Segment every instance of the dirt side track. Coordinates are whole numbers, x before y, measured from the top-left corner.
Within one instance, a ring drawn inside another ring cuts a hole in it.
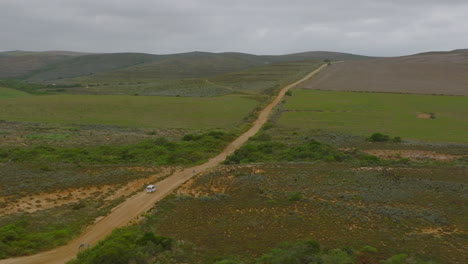
[[[197,173],[203,172],[218,165],[236,150],[242,146],[248,139],[256,134],[267,120],[272,110],[283,98],[286,92],[290,89],[313,76],[327,66],[323,65],[300,80],[293,83],[283,88],[272,102],[262,110],[250,129],[229,144],[220,154],[203,164],[177,172],[157,183],[158,189],[154,194],[148,194],[144,191],[136,194],[118,206],[108,215],[96,223],[90,226],[77,238],[66,245],[52,250],[29,256],[2,260],[0,264],[60,264],[65,263],[75,257],[81,244],[89,244],[93,245],[107,236],[116,228],[124,226],[140,216],[152,208],[155,204],[191,178]]]

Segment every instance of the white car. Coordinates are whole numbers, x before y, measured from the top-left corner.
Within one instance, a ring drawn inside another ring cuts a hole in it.
[[[146,188],[146,192],[149,193],[155,192],[156,190],[156,186],[154,185],[148,185]]]

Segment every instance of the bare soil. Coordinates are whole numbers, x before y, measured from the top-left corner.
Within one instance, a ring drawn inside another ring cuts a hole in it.
[[[134,192],[142,189],[146,184],[160,180],[173,172],[174,168],[162,168],[161,172],[150,176],[149,177],[135,180],[123,185],[106,185],[97,187],[83,188],[69,189],[53,192],[42,193],[28,196],[18,199],[14,202],[8,202],[7,207],[0,207],[0,216],[3,216],[14,213],[26,212],[30,213],[64,205],[78,202],[83,199],[91,199],[94,197],[102,197],[106,201],[112,201],[119,198],[128,196]],[[6,200],[8,197],[0,197],[0,203]],[[133,169],[140,169],[138,168],[132,168]]]
[[[422,113],[423,114],[419,114],[418,113],[417,118],[424,119],[431,119],[431,115],[430,114]]]
[[[463,156],[438,153],[433,151],[415,150],[393,150],[371,149],[368,150],[363,150],[363,152],[376,156],[380,158],[389,159],[397,159],[406,158],[412,161],[430,160],[443,161],[453,161]]]
[[[460,95],[468,96],[468,57],[466,53],[458,54],[430,54],[391,58],[357,61],[347,61],[343,63],[335,64],[321,72],[316,78],[309,80],[300,85],[299,88],[325,90],[348,91],[383,92],[400,93],[425,94]]]
[[[203,164],[176,172],[156,184],[158,189],[155,193],[148,194],[143,190],[134,195],[121,204],[114,208],[111,213],[87,228],[80,236],[64,246],[45,252],[30,256],[1,260],[0,264],[10,264],[14,263],[23,264],[60,264],[65,263],[75,257],[78,252],[79,246],[86,243],[93,245],[108,235],[116,228],[127,225],[152,208],[155,204],[198,173],[204,172],[214,168],[245,143],[251,137],[255,135],[268,120],[273,108],[282,100],[288,90],[294,87],[312,77],[327,66],[323,65],[300,80],[282,88],[277,97],[260,112],[257,119],[253,122],[251,128],[244,133],[232,142],[219,154]]]

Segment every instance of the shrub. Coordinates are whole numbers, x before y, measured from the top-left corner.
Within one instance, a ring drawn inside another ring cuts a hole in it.
[[[349,254],[344,251],[340,249],[333,249],[335,250],[330,250],[327,254],[323,255],[322,258],[323,264],[350,264],[355,263],[353,259]]]
[[[217,261],[213,264],[243,264],[244,262],[238,260],[228,259],[224,259],[222,260]]]
[[[319,252],[320,254],[320,246],[318,242],[311,240],[307,240],[305,241],[301,241],[297,243],[285,243],[265,254],[258,259],[255,263],[258,264],[305,264],[318,262],[320,259]]]
[[[380,133],[375,133],[371,135],[367,140],[371,142],[387,142],[391,141],[396,143],[400,143],[402,142],[402,138],[398,136],[393,138],[392,138],[388,135],[387,135]]]
[[[397,254],[382,262],[384,264],[405,264],[408,257],[408,255],[406,254]]]
[[[290,201],[299,201],[303,199],[304,198],[302,193],[298,192],[293,192],[289,194],[288,199]]]
[[[385,142],[390,140],[390,137],[387,135],[380,133],[375,133],[371,135],[368,139],[368,141],[373,142]]]
[[[285,94],[287,96],[292,96],[292,91],[288,90]]]
[[[365,252],[376,253],[379,251],[375,248],[370,246],[365,245],[367,246],[362,247],[360,251],[361,252]]]
[[[234,138],[233,134],[221,132],[210,132],[205,134],[195,135],[185,135],[182,141],[170,141],[165,138],[159,138],[152,140],[146,140],[135,144],[122,146],[102,146],[86,148],[54,148],[46,146],[37,146],[29,148],[0,148],[0,161],[29,162],[60,163],[72,163],[76,164],[80,163],[97,164],[157,164],[161,165],[178,164],[192,164],[200,162],[210,157],[219,151],[229,142]]]

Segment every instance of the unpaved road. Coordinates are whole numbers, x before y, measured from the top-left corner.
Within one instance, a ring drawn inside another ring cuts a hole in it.
[[[158,190],[155,193],[149,194],[144,191],[139,192],[118,206],[108,215],[96,223],[90,226],[77,238],[66,245],[52,250],[29,256],[2,260],[0,264],[60,264],[65,263],[75,257],[81,244],[87,243],[93,245],[107,236],[116,228],[124,226],[151,209],[155,204],[192,177],[197,173],[203,172],[220,164],[228,156],[243,145],[248,139],[256,134],[267,120],[273,108],[281,101],[288,90],[302,82],[310,78],[324,68],[327,65],[323,65],[300,80],[293,83],[283,88],[272,102],[262,110],[250,129],[232,142],[218,155],[207,162],[206,163],[177,172],[157,183]]]

